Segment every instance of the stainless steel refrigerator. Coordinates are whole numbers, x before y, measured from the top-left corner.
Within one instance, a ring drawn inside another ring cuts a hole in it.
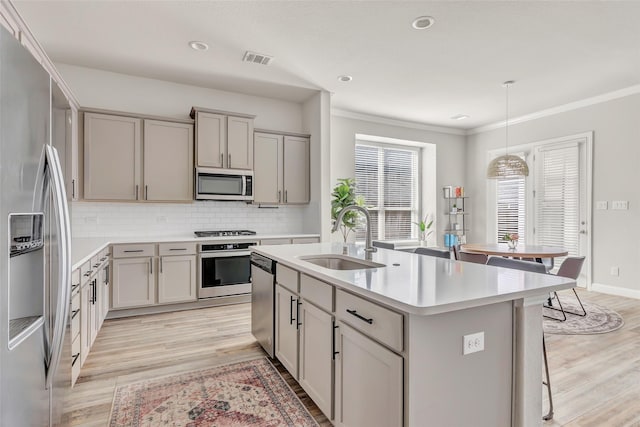
[[[71,377],[62,375],[71,358],[63,357],[65,335],[68,323],[70,287],[70,232],[69,215],[62,166],[52,139],[52,125],[54,88],[47,72],[4,28],[0,28],[0,426],[50,426],[60,423],[62,399]]]

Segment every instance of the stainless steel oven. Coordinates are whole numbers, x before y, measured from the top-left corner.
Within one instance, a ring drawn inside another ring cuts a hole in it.
[[[200,244],[199,261],[200,265],[198,283],[198,299],[251,293],[251,271],[249,246],[255,246],[258,242],[249,242]]]
[[[253,171],[217,169],[196,168],[196,199],[201,200],[238,200],[249,201],[253,200]]]

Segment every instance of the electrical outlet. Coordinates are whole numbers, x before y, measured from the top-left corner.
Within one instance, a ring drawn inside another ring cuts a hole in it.
[[[629,202],[627,201],[612,201],[612,209],[617,210],[628,210],[628,206]]]
[[[610,269],[610,275],[615,276],[619,276],[619,267],[617,266],[612,266]]]
[[[484,351],[484,332],[480,332],[472,334],[463,336],[463,355],[471,354],[477,352]]]
[[[597,201],[596,204],[596,209],[599,210],[607,210],[608,208],[608,202],[606,201]]]

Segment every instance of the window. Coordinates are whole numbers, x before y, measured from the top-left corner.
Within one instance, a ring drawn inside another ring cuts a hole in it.
[[[371,214],[373,238],[381,240],[401,240],[417,238],[417,227],[412,223],[418,221],[419,211],[419,157],[420,149],[408,146],[392,146],[361,142],[357,142],[355,149],[355,174],[357,187],[356,193],[364,197],[365,203]],[[361,224],[356,231],[356,239],[361,240],[365,238],[365,227]]]
[[[520,244],[525,244],[526,229],[525,226],[525,177],[518,178],[514,178],[496,179],[496,186],[497,218],[497,229],[496,243],[505,242],[504,238],[505,234],[518,233]],[[516,156],[525,157],[524,153],[518,153]]]

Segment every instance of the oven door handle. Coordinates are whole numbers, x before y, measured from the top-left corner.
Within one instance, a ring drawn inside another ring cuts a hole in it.
[[[200,253],[200,257],[204,259],[205,258],[212,258],[233,257],[246,256],[250,256],[251,252],[249,251],[223,251],[219,252],[204,252]]]

